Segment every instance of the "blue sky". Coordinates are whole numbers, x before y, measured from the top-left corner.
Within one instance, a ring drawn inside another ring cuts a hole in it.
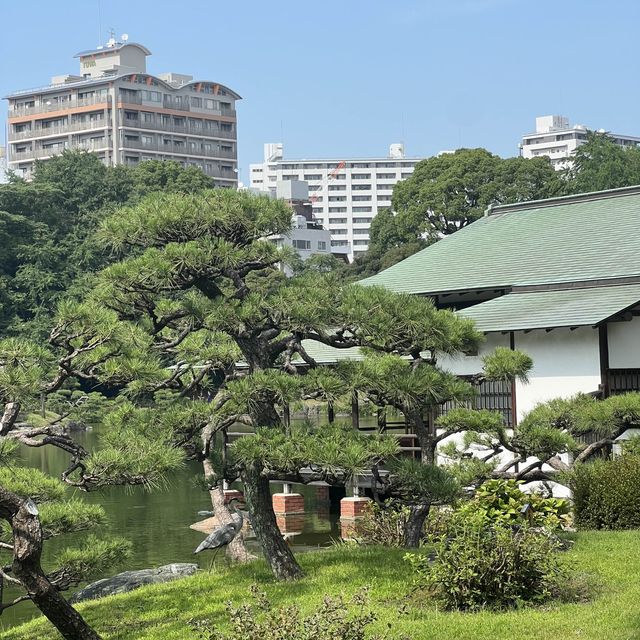
[[[637,39],[640,20],[640,2],[633,0],[309,0],[57,0],[2,0],[0,13],[4,27],[0,45],[0,87],[3,96],[12,90],[47,84],[51,75],[78,71],[74,53],[98,45],[100,4],[103,42],[110,27],[151,48],[150,73],[172,70],[227,84],[245,98],[239,104],[239,162],[244,178],[250,162],[261,161],[263,142],[283,140],[286,158],[385,155],[390,142],[404,141],[409,156],[428,156],[444,149],[481,146],[504,156],[516,155],[520,135],[533,129],[535,115],[558,113],[591,127],[640,136]]]

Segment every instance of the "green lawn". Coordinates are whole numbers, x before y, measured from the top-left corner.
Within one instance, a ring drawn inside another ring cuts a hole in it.
[[[371,585],[371,604],[379,613],[381,625],[391,621],[397,634],[403,633],[416,640],[567,640],[572,638],[600,640],[630,640],[640,638],[640,531],[623,532],[587,532],[578,534],[576,545],[567,555],[580,569],[599,576],[600,593],[590,604],[568,604],[503,613],[444,613],[431,608],[409,608],[408,614],[398,616],[396,604],[410,588],[411,577],[407,564],[402,561],[403,551],[378,548],[341,548],[299,555],[307,575],[302,581],[291,584],[276,583],[262,561],[209,574],[205,572],[194,577],[84,604],[78,608],[106,639],[165,640],[195,638],[190,621],[206,619],[216,622],[224,619],[225,603],[230,600],[237,604],[247,598],[249,585],[259,583],[275,604],[296,602],[305,610],[320,602],[324,594],[352,593],[365,584]],[[43,640],[59,637],[47,622],[33,621],[4,634],[5,640]]]

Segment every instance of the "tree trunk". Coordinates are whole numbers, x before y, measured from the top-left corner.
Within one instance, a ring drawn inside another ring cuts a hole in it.
[[[245,469],[242,479],[244,483],[245,497],[250,514],[252,527],[275,577],[280,580],[294,580],[302,577],[303,573],[292,552],[280,533],[273,508],[268,479],[261,475],[261,469],[257,463],[253,463]]]
[[[433,426],[433,422],[430,418],[427,423],[418,412],[412,412],[408,414],[405,414],[409,421],[414,427],[418,440],[421,451],[421,457],[423,464],[436,464],[436,452],[437,444],[435,440],[435,434]]]
[[[95,632],[61,594],[45,575],[40,564],[42,548],[42,531],[36,505],[30,499],[26,500],[0,487],[0,516],[10,523],[14,539],[14,555],[12,567],[13,573],[20,582],[33,602],[58,630],[65,640],[100,640],[100,636]]]
[[[214,515],[217,519],[220,525],[228,524],[233,520],[231,512],[225,503],[223,490],[220,486],[215,486],[209,490]],[[245,544],[243,532],[240,532],[227,547],[226,554],[232,561],[239,562],[246,562],[256,557],[248,551]],[[205,478],[209,481],[217,476],[209,459],[203,460],[203,466]]]
[[[405,536],[405,546],[411,548],[415,548],[419,547],[425,522],[430,510],[430,503],[410,506],[411,512],[406,525]]]

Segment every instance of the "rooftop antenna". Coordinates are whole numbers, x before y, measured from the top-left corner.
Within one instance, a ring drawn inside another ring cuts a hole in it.
[[[102,45],[102,17],[101,4],[101,0],[97,0],[98,16],[98,23],[99,31],[98,46]]]
[[[112,28],[108,31],[110,36],[106,46],[110,47],[114,47],[116,43],[115,35],[116,31]]]

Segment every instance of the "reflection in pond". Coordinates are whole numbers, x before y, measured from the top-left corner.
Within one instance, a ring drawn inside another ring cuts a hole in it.
[[[202,568],[208,568],[209,559],[193,555],[193,551],[206,535],[191,529],[190,525],[203,518],[197,512],[211,510],[208,495],[201,487],[202,466],[191,461],[167,482],[166,486],[150,491],[140,487],[129,488],[115,487],[88,494],[70,488],[69,497],[76,495],[90,503],[101,504],[107,513],[108,521],[101,531],[93,530],[97,535],[109,533],[126,537],[133,543],[133,553],[123,566],[110,568],[108,576],[124,570],[150,568],[174,562],[199,562]],[[324,546],[339,538],[338,517],[338,501],[345,492],[331,490],[331,495],[326,488],[296,486],[295,490],[304,495],[304,515],[284,516],[283,531],[291,544],[302,550]],[[58,477],[66,467],[67,455],[52,447],[38,448],[26,448],[21,452],[24,463]],[[25,602],[6,610],[0,618],[0,631],[40,614],[31,603]],[[87,533],[79,533],[46,541],[43,563],[45,570],[52,568],[52,558],[62,549],[82,539]],[[97,429],[75,434],[77,440],[89,450],[96,446],[98,437]],[[22,593],[12,588],[5,588],[5,602]],[[272,492],[282,492],[282,484],[273,484]],[[248,544],[259,554],[257,543],[250,539]]]

